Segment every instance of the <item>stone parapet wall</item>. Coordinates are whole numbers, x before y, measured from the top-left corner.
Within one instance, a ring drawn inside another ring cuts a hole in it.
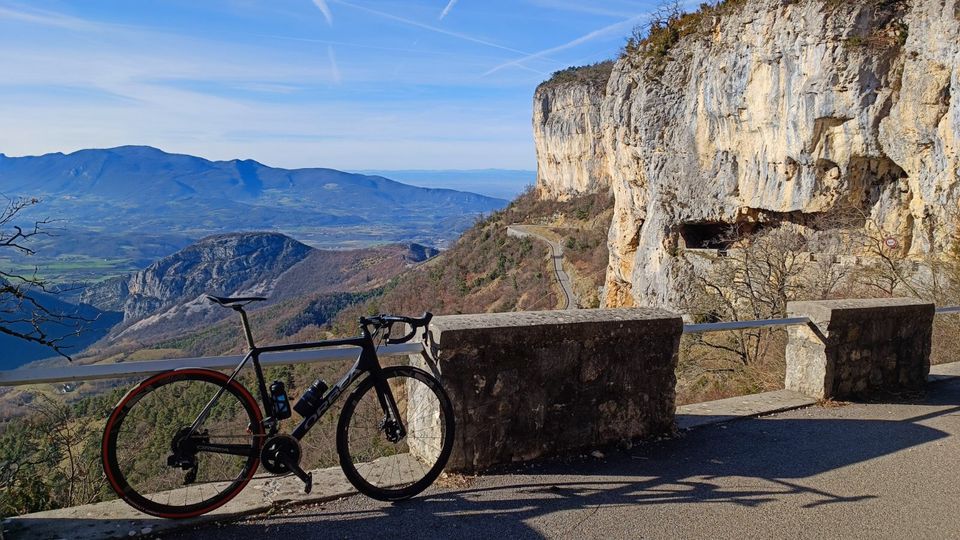
[[[892,392],[922,389],[929,372],[934,305],[913,299],[896,298],[792,302],[788,306],[789,317],[807,317],[812,321],[809,325],[789,327],[785,388],[818,398],[836,398],[861,397],[880,391]]]
[[[572,450],[588,448],[673,431],[675,416],[675,370],[682,325],[681,317],[665,310],[644,308],[438,316],[431,322],[429,340],[430,358],[413,356],[413,363],[439,372],[454,404],[457,427],[456,439],[448,470],[477,471],[498,464],[522,461]]]

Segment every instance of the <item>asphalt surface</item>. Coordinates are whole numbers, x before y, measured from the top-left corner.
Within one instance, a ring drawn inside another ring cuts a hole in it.
[[[960,378],[931,385],[924,396],[885,402],[808,408],[770,416],[693,429],[676,438],[642,444],[627,450],[527,466],[474,478],[448,478],[444,487],[433,488],[414,500],[392,505],[357,496],[224,525],[180,532],[170,538],[230,539],[241,538],[501,538],[960,538]]]
[[[561,309],[578,309],[578,300],[573,290],[572,283],[569,276],[563,269],[563,248],[561,244],[550,239],[536,232],[531,227],[524,225],[509,225],[508,231],[512,230],[514,234],[521,237],[526,236],[531,236],[541,241],[546,243],[550,246],[552,254],[551,256],[556,277],[564,295],[564,304],[558,307]]]

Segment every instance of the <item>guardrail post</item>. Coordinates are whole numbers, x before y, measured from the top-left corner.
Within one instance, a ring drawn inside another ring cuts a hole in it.
[[[933,304],[909,298],[789,302],[788,307],[789,317],[807,316],[811,322],[804,326],[791,326],[788,330],[789,338],[786,351],[786,388],[820,399],[858,397],[881,391],[915,390],[922,388],[929,373],[932,327],[935,308]]]
[[[610,309],[437,316],[430,325],[430,351],[454,405],[457,425],[456,439],[448,470],[477,471],[499,463],[523,461],[561,452],[596,447],[620,441],[673,431],[675,415],[675,372],[683,320],[678,315],[659,309]],[[412,362],[431,370],[431,366],[420,355],[413,355]]]

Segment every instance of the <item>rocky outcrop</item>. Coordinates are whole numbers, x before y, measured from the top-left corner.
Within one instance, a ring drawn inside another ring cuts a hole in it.
[[[615,196],[615,213],[609,236],[610,257],[604,301],[609,306],[644,304],[679,306],[692,270],[681,248],[710,239],[709,228],[748,223],[803,223],[832,212],[857,212],[895,238],[905,254],[943,251],[957,229],[960,134],[960,0],[862,0],[842,3],[834,0],[736,0],[697,15],[666,50],[642,50],[617,60],[597,110],[577,114],[599,120],[587,131],[538,130],[539,189],[542,195],[561,198],[605,175],[587,170],[603,165]],[[596,148],[598,124],[603,147],[585,157],[580,168],[572,164],[559,168],[549,148]],[[533,118],[549,117],[538,92]],[[567,88],[567,96],[585,95],[591,90]]]
[[[123,311],[123,322],[113,330],[110,338],[143,341],[174,335],[216,322],[233,314],[205,300],[207,294],[226,296],[264,296],[270,299],[259,307],[293,300],[308,300],[322,294],[339,293],[349,294],[366,292],[381,287],[403,270],[437,255],[436,249],[416,244],[394,244],[354,250],[318,250],[278,233],[236,233],[208,237],[152,264],[140,272],[94,285],[83,291],[82,301],[106,310]]]
[[[533,125],[538,163],[537,186],[541,197],[564,199],[577,195],[596,192],[610,185],[606,155],[603,151],[602,129],[600,112],[606,84],[613,63],[605,64],[560,72],[557,76],[539,86],[535,92],[533,114]],[[587,77],[572,76],[582,71],[587,71]]]
[[[124,279],[109,282],[89,288],[81,298],[85,302],[106,307],[121,306],[124,314],[124,325],[139,320],[158,311],[208,294],[235,295],[243,294],[254,295],[266,292],[274,279],[304,258],[313,249],[284,235],[273,233],[236,233],[208,237],[174,254],[155,262],[143,270]]]
[[[99,309],[108,311],[123,312],[124,303],[129,295],[128,284],[129,276],[121,276],[109,279],[90,286],[83,290],[80,297],[81,302],[95,306]]]

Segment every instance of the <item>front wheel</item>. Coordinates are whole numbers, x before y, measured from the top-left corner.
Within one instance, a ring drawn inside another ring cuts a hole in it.
[[[378,500],[395,501],[409,498],[423,491],[439,476],[449,457],[453,445],[454,429],[453,409],[449,398],[438,381],[428,373],[414,367],[398,366],[383,369],[380,377],[368,376],[347,399],[340,416],[337,433],[337,450],[342,468],[348,480],[362,493]],[[386,406],[386,398],[377,389],[377,379],[384,381],[383,389],[388,388],[397,406],[398,418],[394,418]]]
[[[166,518],[189,518],[208,512],[222,505],[238,494],[254,475],[259,463],[259,452],[263,436],[261,413],[253,397],[242,385],[219,372],[202,369],[183,369],[158,374],[142,382],[122,398],[107,420],[102,445],[102,460],[108,482],[117,494],[134,508],[151,515]],[[189,429],[201,412],[215,398],[208,415],[196,430]]]

